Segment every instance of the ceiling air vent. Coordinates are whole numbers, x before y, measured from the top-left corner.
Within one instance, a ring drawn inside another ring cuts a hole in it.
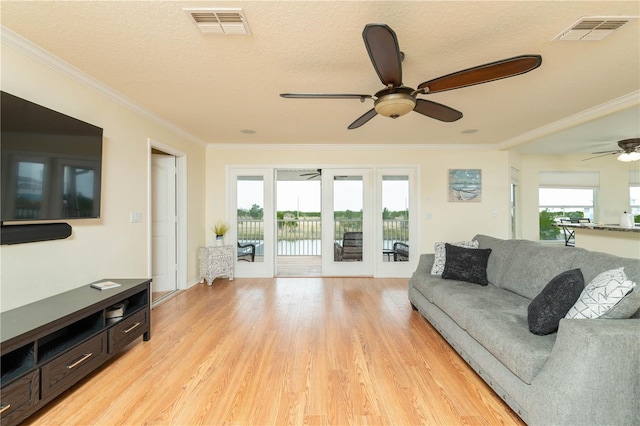
[[[184,8],[183,10],[189,13],[195,23],[203,33],[210,34],[243,35],[250,35],[251,33],[242,9],[238,8]]]
[[[584,17],[572,25],[557,36],[552,40],[573,41],[591,41],[603,39],[633,19],[637,19],[637,17]]]

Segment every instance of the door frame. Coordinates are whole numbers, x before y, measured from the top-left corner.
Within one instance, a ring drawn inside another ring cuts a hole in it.
[[[153,221],[152,204],[152,149],[156,149],[166,153],[175,157],[176,161],[176,212],[177,216],[176,223],[176,259],[177,263],[176,278],[176,290],[183,290],[187,288],[187,154],[171,146],[148,137],[147,156],[148,154],[147,187],[147,217],[149,218],[147,222],[148,243],[147,252],[147,275],[151,278],[153,264],[152,225]]]
[[[322,276],[374,276],[374,264],[372,248],[372,240],[376,238],[372,226],[372,211],[375,205],[373,198],[374,194],[372,181],[375,169],[370,167],[348,168],[337,166],[323,168],[322,178]],[[342,175],[351,176],[362,176],[363,201],[362,230],[363,235],[362,250],[362,261],[348,262],[336,262],[334,258],[334,192],[334,178]]]

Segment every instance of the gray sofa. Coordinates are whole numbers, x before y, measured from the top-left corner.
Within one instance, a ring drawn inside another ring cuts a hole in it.
[[[629,319],[561,319],[557,333],[541,336],[529,332],[527,319],[528,305],[557,274],[578,268],[582,271],[585,284],[605,270],[622,267],[628,278],[640,285],[640,260],[622,258],[577,248],[552,246],[524,240],[503,240],[478,234],[473,238],[479,242],[479,248],[492,248],[486,270],[489,284],[485,286],[461,281],[447,280],[430,274],[435,254],[422,254],[417,269],[409,282],[409,299],[414,309],[427,319],[461,356],[526,423],[533,425],[640,425],[640,310]]]

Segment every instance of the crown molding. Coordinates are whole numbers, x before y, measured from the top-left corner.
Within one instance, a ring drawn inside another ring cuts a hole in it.
[[[635,91],[607,102],[588,109],[541,127],[504,141],[498,144],[498,149],[503,150],[507,150],[557,132],[563,131],[572,127],[580,125],[590,121],[640,104],[640,91]]]
[[[75,82],[84,86],[94,91],[108,99],[161,126],[170,131],[201,147],[206,147],[206,143],[170,122],[146,109],[115,90],[54,55],[32,42],[4,26],[0,26],[1,30],[0,35],[1,43],[23,54],[33,60],[70,79]]]

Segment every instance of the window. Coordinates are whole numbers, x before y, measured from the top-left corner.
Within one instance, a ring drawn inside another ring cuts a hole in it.
[[[599,172],[544,171],[539,173],[539,237],[541,241],[560,241],[564,239],[562,231],[556,224],[562,218],[588,218],[593,222],[595,221],[594,212],[596,190],[599,188]]]
[[[640,186],[632,186],[629,188],[630,198],[630,203],[631,213],[634,215],[636,223],[640,223]]]
[[[561,240],[565,239],[560,228],[554,225],[562,218],[588,218],[594,222],[594,189],[576,188],[539,188],[540,240],[550,241]]]
[[[634,219],[635,223],[640,223],[640,170],[630,170],[629,173],[629,186],[630,213],[634,214]]]

